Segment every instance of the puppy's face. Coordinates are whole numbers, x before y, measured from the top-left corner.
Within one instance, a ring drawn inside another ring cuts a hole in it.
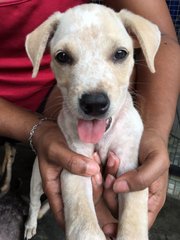
[[[64,99],[64,107],[68,109],[77,119],[84,119],[88,120],[97,119],[107,119],[113,116],[123,104],[125,99],[134,62],[133,57],[133,46],[132,41],[121,21],[113,11],[107,8],[102,11],[98,8],[96,9],[86,6],[86,8],[77,8],[68,11],[62,15],[60,23],[51,41],[50,49],[51,47],[52,60],[51,65],[56,77],[58,85],[62,92]]]

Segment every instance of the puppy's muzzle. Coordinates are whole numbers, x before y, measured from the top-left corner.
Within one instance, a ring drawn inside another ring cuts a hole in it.
[[[84,93],[79,100],[79,106],[83,113],[89,116],[94,117],[100,117],[104,115],[105,115],[108,110],[110,105],[110,101],[106,93],[102,92],[94,92],[92,93]]]

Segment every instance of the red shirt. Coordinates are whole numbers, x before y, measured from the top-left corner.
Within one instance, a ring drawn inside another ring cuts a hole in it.
[[[54,84],[55,82],[53,75],[50,69],[50,57],[47,53],[43,58],[38,76],[34,79],[31,78],[32,72],[32,65],[26,54],[24,44],[26,35],[32,31],[45,20],[55,11],[64,11],[71,7],[87,2],[86,0],[51,0],[53,1],[45,0],[2,0],[0,3],[0,97],[1,97],[18,105],[34,111],[38,108],[45,97]]]

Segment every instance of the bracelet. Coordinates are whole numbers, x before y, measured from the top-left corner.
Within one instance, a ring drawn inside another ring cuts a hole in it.
[[[30,147],[32,151],[36,154],[37,153],[35,148],[33,144],[33,137],[35,133],[35,132],[40,125],[45,121],[52,120],[46,117],[45,118],[41,118],[38,123],[34,125],[30,131],[28,140],[29,142]]]

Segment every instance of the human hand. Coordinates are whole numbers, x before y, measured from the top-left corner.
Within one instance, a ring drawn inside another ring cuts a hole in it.
[[[164,204],[166,196],[168,177],[169,160],[167,150],[166,144],[160,136],[153,131],[146,130],[143,135],[140,147],[140,156],[139,154],[140,167],[132,171],[126,173],[121,176],[117,179],[115,178],[118,166],[116,157],[111,160],[111,164],[107,164],[106,169],[107,176],[105,182],[104,187],[104,194],[103,194],[106,204],[111,211],[114,217],[117,217],[117,197],[115,193],[132,191],[141,190],[147,187],[149,188],[148,213],[148,222],[149,228],[152,226],[160,210]],[[115,236],[117,226],[110,224],[106,224],[103,229],[106,234],[110,236]]]
[[[46,121],[37,129],[33,137],[33,143],[37,151],[44,192],[46,194],[52,210],[55,217],[60,226],[63,228],[64,224],[63,205],[61,196],[60,175],[63,168],[65,168],[72,173],[84,176],[89,176],[96,175],[100,170],[99,164],[91,159],[81,155],[75,153],[69,149],[66,142],[64,137],[56,123],[51,121]]]
[[[93,189],[94,202],[95,204],[96,212],[98,219],[98,221],[101,227],[105,234],[107,239],[111,239],[116,236],[117,226],[117,194],[113,191],[112,186],[112,184],[115,180],[115,176],[116,176],[119,165],[119,160],[116,155],[112,152],[109,152],[104,175],[108,175],[109,176],[105,179],[107,180],[106,186],[107,184],[107,189],[104,189],[104,184],[102,174],[102,172],[100,172],[94,176],[92,177]],[[100,164],[100,159],[97,154],[95,153],[94,158],[95,156],[96,160],[97,162],[99,158],[99,162]],[[108,180],[108,177],[110,177],[110,180]]]

